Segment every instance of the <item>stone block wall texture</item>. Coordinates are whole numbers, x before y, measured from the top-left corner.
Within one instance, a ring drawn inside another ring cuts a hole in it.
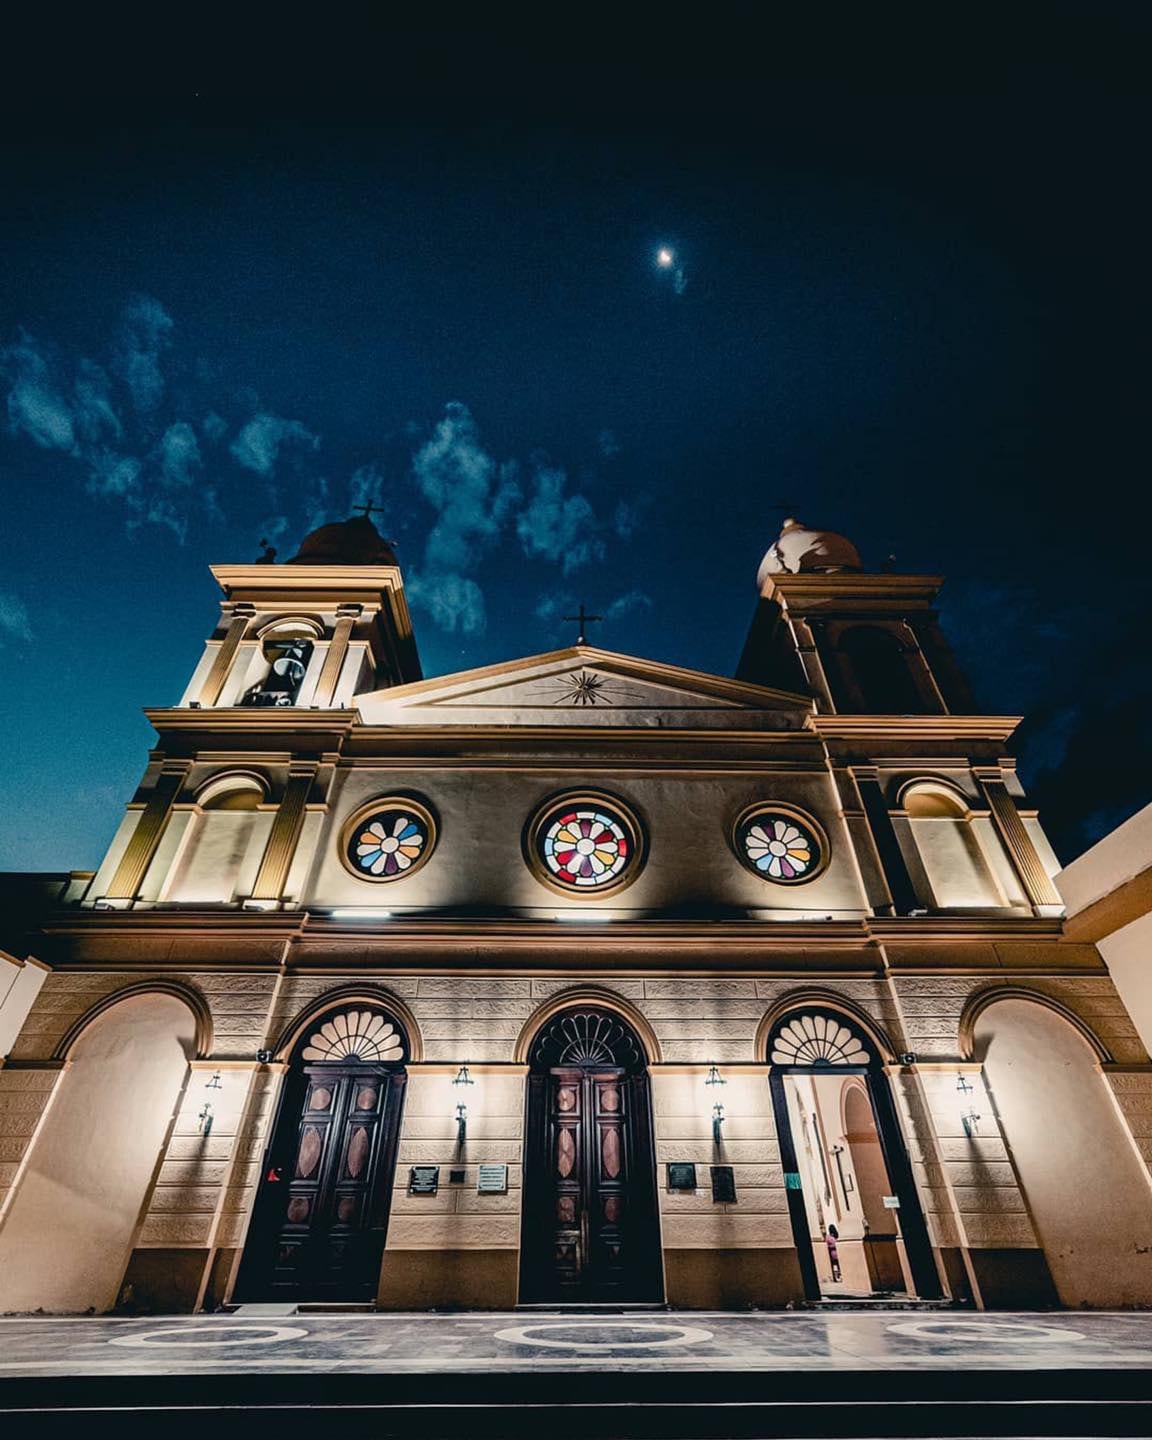
[[[387,1250],[515,1250],[519,1247],[524,1103],[524,1076],[519,1066],[504,1072],[473,1068],[471,1087],[453,1087],[451,1071],[426,1072],[417,1065],[409,1071],[387,1241]],[[476,1192],[479,1163],[508,1164],[508,1189],[505,1194]],[[409,1194],[409,1172],[412,1165],[439,1165],[439,1189],[435,1195]],[[456,1103],[467,1104],[467,1135],[463,1146],[457,1145]],[[464,1184],[451,1185],[448,1173],[455,1168],[465,1170]]]
[[[200,992],[213,1016],[215,1060],[238,1062],[224,1068],[211,1133],[203,1136],[196,1123],[205,1092],[195,1071],[158,1168],[137,1248],[222,1250],[242,1246],[281,1080],[275,1069],[254,1065],[255,1050],[274,1042],[303,1010],[328,992],[355,984],[377,987],[406,1003],[421,1029],[426,1063],[509,1066],[482,1075],[464,1098],[469,1107],[468,1142],[457,1152],[451,1076],[411,1066],[392,1200],[388,1250],[513,1250],[519,1246],[524,1076],[511,1067],[516,1040],[536,1010],[559,993],[595,986],[633,1005],[651,1025],[669,1067],[763,1064],[753,1042],[764,1015],[790,996],[812,990],[794,977],[622,976],[609,970],[570,978],[353,973],[314,975],[191,969],[162,975]],[[652,1087],[663,1245],[667,1249],[737,1250],[793,1245],[766,1074],[733,1072],[722,1096],[726,1111],[723,1147],[715,1151],[702,1077],[654,1069]],[[1035,1248],[1037,1244],[995,1116],[976,1073],[972,1105],[982,1116],[977,1134],[964,1134],[954,1072],[894,1074],[892,1086],[933,1242],[940,1247]],[[973,995],[1006,984],[1049,996],[1082,1018],[1122,1066],[1148,1065],[1148,1055],[1107,976],[959,974],[815,978],[818,989],[833,993],[872,1019],[896,1049],[944,1063],[959,1059],[959,1021]],[[19,1066],[47,1061],[73,1023],[110,994],[148,978],[139,972],[75,971],[49,974],[11,1054],[17,1066],[0,1069],[0,1204],[11,1185],[60,1072]],[[1152,1167],[1152,1077],[1133,1070],[1110,1072],[1109,1081],[1137,1147]],[[668,1194],[663,1166],[670,1160],[695,1160],[700,1168],[697,1194]],[[714,1162],[733,1164],[739,1200],[734,1206],[712,1205],[708,1166]],[[476,1165],[481,1161],[509,1163],[509,1191],[503,1196],[476,1194]],[[441,1165],[441,1191],[436,1197],[408,1195],[408,1167],[419,1162]],[[464,1186],[447,1185],[451,1167],[466,1171]]]
[[[663,1248],[720,1250],[787,1247],[793,1244],[783,1175],[766,1070],[728,1074],[724,1087],[705,1087],[705,1072],[671,1073],[656,1071],[652,1076],[652,1099]],[[710,1168],[713,1164],[732,1165],[738,1200],[733,1204],[713,1203]],[[696,1191],[668,1191],[665,1170],[669,1162],[695,1162],[697,1169]],[[720,1147],[713,1144],[712,1106],[718,1098],[726,1108]]]

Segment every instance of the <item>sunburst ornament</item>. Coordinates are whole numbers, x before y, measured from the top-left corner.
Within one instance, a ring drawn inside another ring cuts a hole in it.
[[[871,1055],[854,1031],[831,1016],[816,1014],[802,1014],[789,1020],[777,1033],[771,1052],[772,1063],[782,1065],[815,1066],[863,1066],[871,1063]]]
[[[330,1016],[311,1037],[302,1052],[302,1060],[314,1062],[387,1062],[400,1060],[403,1056],[403,1042],[395,1026],[386,1016],[374,1011],[353,1009]]]

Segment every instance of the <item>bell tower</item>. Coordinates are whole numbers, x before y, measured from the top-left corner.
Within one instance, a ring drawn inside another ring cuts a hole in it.
[[[254,564],[212,566],[212,572],[223,592],[219,621],[179,703],[181,708],[348,708],[357,694],[423,678],[399,566],[391,545],[381,537],[368,514],[317,529],[305,538],[296,557],[279,565],[272,550]]]
[[[790,518],[763,558],[757,577],[759,602],[737,671],[737,679],[785,688],[802,685],[814,696],[820,714],[931,715],[972,713],[972,702],[966,683],[941,633],[934,606],[942,577],[865,572],[856,548],[840,534],[810,528]]]

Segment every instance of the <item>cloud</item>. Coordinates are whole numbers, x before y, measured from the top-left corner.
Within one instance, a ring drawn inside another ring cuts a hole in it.
[[[428,571],[459,575],[473,567],[496,540],[511,510],[520,498],[514,463],[499,465],[481,444],[478,428],[466,405],[450,401],[430,440],[413,456],[413,473],[420,491],[436,511],[436,519],[425,546],[425,566]]]
[[[126,385],[137,411],[148,415],[157,408],[164,394],[165,382],[161,367],[161,355],[171,346],[174,323],[159,301],[147,295],[137,294],[129,297],[122,313],[120,329],[113,347],[113,371]]]
[[[104,451],[93,454],[90,458],[91,467],[87,489],[92,493],[107,497],[117,497],[131,500],[138,497],[138,487],[142,466],[141,462],[133,457]]]
[[[449,633],[478,634],[486,628],[486,611],[483,591],[478,583],[472,578],[453,573],[428,575],[417,572],[408,577],[407,588],[413,603],[427,612],[437,627]]]
[[[565,495],[567,480],[565,471],[537,459],[531,498],[517,520],[517,532],[525,553],[532,558],[542,558],[559,563],[565,577],[588,564],[605,559],[606,547],[598,532],[599,528],[594,508],[584,495]]]
[[[119,441],[124,434],[124,426],[114,407],[109,376],[102,367],[82,357],[78,363],[76,380],[73,389],[73,420],[75,431],[83,445],[94,445],[107,439]]]
[[[179,489],[193,485],[201,468],[201,457],[196,437],[191,425],[186,422],[176,422],[165,431],[158,448],[161,481],[168,489]]]
[[[498,463],[485,448],[470,410],[460,402],[450,402],[428,441],[417,450],[412,459],[412,475],[420,492],[433,508],[435,518],[426,539],[421,568],[410,584],[414,603],[428,612],[436,625],[449,632],[477,633],[485,629],[486,617],[483,589],[471,573],[497,542],[521,497],[515,462]]]
[[[0,592],[0,646],[9,640],[24,643],[32,641],[32,632],[27,609],[23,601],[16,596],[6,592]]]
[[[77,441],[71,409],[53,372],[54,368],[47,354],[30,335],[23,333],[18,341],[0,350],[0,371],[8,385],[7,408],[9,424],[14,433],[23,433],[42,448],[72,452]]]
[[[650,596],[636,588],[612,600],[604,612],[605,621],[609,622],[620,619],[639,610],[649,610],[653,608],[653,602]]]
[[[612,459],[621,452],[621,445],[614,431],[609,428],[604,428],[598,434],[597,443],[600,454],[604,459]]]
[[[246,423],[230,448],[235,459],[246,468],[266,478],[272,476],[284,447],[297,445],[315,451],[319,445],[319,438],[298,421],[285,419],[266,413],[259,413]]]

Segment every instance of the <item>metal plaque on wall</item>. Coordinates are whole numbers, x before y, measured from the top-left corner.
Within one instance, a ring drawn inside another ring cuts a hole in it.
[[[503,1193],[507,1191],[507,1184],[508,1168],[507,1164],[482,1164],[478,1168],[477,1190],[481,1193]]]
[[[711,1166],[712,1199],[714,1203],[732,1203],[736,1201],[736,1189],[734,1181],[734,1168],[729,1165]]]
[[[432,1165],[411,1166],[410,1173],[409,1193],[418,1194],[434,1194],[438,1193],[439,1173],[440,1167]]]
[[[667,1188],[671,1191],[695,1190],[697,1188],[696,1167],[694,1163],[668,1163],[667,1168]]]

